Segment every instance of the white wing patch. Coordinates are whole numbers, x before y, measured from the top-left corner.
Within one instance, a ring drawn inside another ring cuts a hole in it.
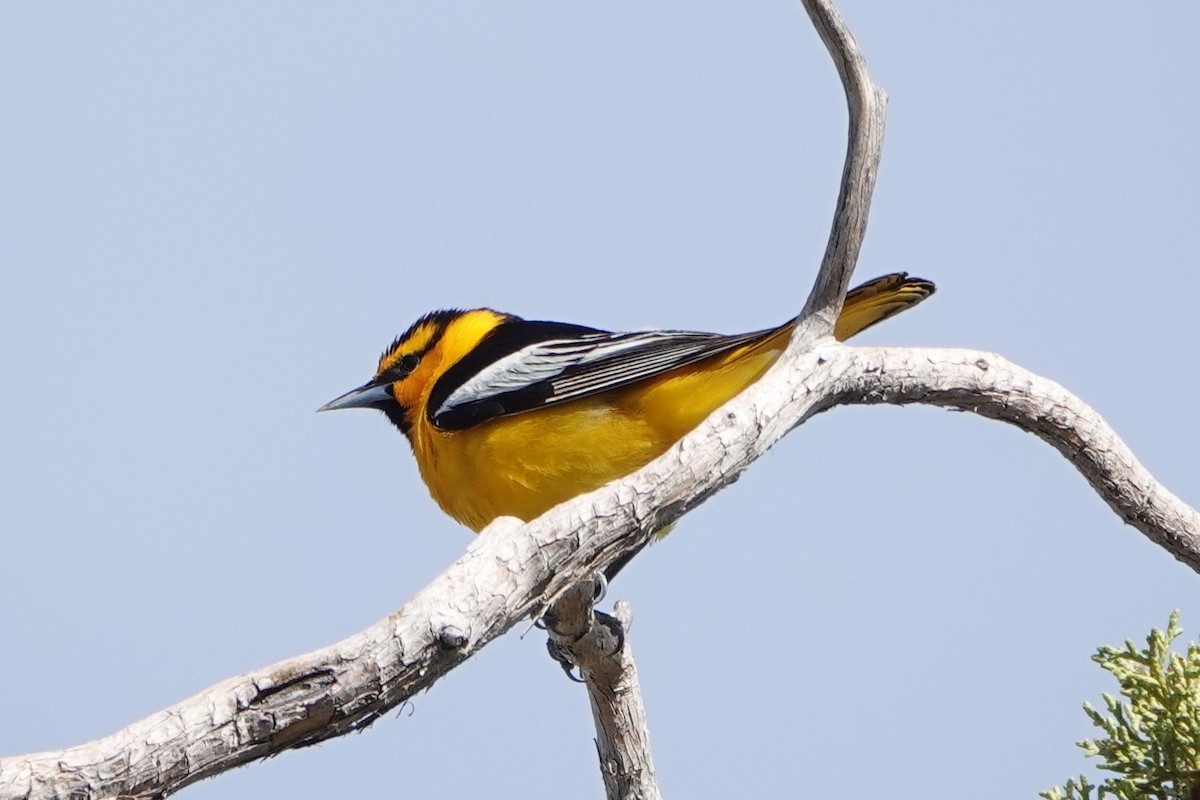
[[[582,361],[596,346],[586,340],[597,337],[589,337],[571,340],[553,340],[528,346],[499,359],[480,371],[453,391],[435,412],[436,416],[456,407],[502,393],[519,390],[532,384],[554,378],[569,367]]]
[[[728,338],[715,334],[669,331],[643,331],[628,333],[595,333],[569,339],[550,340],[530,345],[501,358],[481,370],[450,393],[434,413],[434,418],[459,407],[498,395],[521,390],[540,383],[549,383],[553,391],[546,402],[558,401],[595,392],[669,369],[698,353],[712,348],[713,341]],[[587,364],[596,364],[595,369],[586,369]],[[572,375],[560,378],[569,369]]]

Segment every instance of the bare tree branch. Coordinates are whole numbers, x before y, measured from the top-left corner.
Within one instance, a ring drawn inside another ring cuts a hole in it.
[[[828,338],[862,242],[882,138],[884,97],[870,83],[851,37],[830,3],[808,0],[804,4],[839,66],[850,106],[850,144],[829,245],[802,321],[787,352],[765,377],[641,471],[562,505],[528,524],[499,519],[486,529],[459,560],[398,611],[364,631],[330,647],[228,680],[183,702],[95,742],[54,752],[0,759],[0,798],[164,797],[193,782],[250,761],[361,729],[423,689],[523,618],[538,616],[582,578],[643,546],[651,535],[730,483],[786,433],[815,413],[847,403],[924,403],[952,407],[1003,420],[1035,434],[1064,453],[1120,516],[1200,572],[1197,513],[1157,483],[1096,413],[1064,389],[987,353],[958,350],[851,349]]]
[[[360,729],[424,688],[521,619],[538,614],[582,577],[643,545],[653,531],[673,521],[730,482],[792,428],[816,413],[846,403],[925,403],[956,408],[1005,421],[1037,435],[1068,456],[1098,493],[1127,521],[1200,572],[1200,517],[1153,478],[1096,412],[1060,386],[986,352],[962,350],[874,349],[848,347],[828,341],[816,351],[789,354],[753,388],[729,403],[669,451],[640,472],[556,508],[526,526],[506,519],[490,525],[455,564],[393,615],[341,643],[227,681],[102,740],[61,751],[0,759],[0,798],[102,797],[106,796],[161,797],[195,781],[250,761]]]
[[[968,350],[896,348],[890,349],[849,348],[851,363],[846,372],[844,389],[838,391],[835,403],[918,403],[953,408],[1008,422],[1039,437],[1062,453],[1079,471],[1101,498],[1125,521],[1193,569],[1200,572],[1200,515],[1155,479],[1102,417],[1094,410],[1057,383],[1030,372],[995,354]]]
[[[836,66],[845,91],[849,111],[847,152],[830,235],[818,275],[801,315],[807,323],[798,328],[795,339],[831,334],[845,297],[864,237],[882,149],[886,111],[886,94],[872,83],[865,62],[854,38],[832,3],[806,0],[803,4]]]
[[[657,785],[640,685],[630,643],[626,637],[625,644],[609,657],[593,659],[591,665],[584,666],[589,697],[597,732],[597,751],[607,795],[614,800],[658,800],[661,796]],[[632,625],[632,610],[625,601],[617,601],[614,616],[628,633]]]
[[[579,584],[557,601],[544,617],[555,657],[568,659],[579,668],[587,688],[597,736],[596,743],[602,777],[608,800],[657,800],[661,797],[656,781],[649,735],[637,672],[628,636],[633,614],[626,601],[618,601],[613,624],[598,624],[593,612],[591,581]]]

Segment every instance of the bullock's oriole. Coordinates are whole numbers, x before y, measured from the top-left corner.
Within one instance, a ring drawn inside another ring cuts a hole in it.
[[[421,318],[384,351],[373,379],[319,409],[325,410],[361,407],[379,409],[407,436],[430,494],[446,513],[477,532],[500,515],[528,521],[564,501],[638,469],[662,453],[717,408],[759,378],[784,351],[795,319],[775,328],[738,335],[663,330],[617,333],[572,324],[526,320],[489,309],[435,311]],[[925,299],[935,291],[933,283],[897,272],[869,282],[849,292],[833,333],[841,341]]]

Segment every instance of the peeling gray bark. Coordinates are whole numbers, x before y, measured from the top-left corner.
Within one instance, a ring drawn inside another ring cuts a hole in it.
[[[110,736],[72,749],[0,759],[0,798],[162,797],[205,777],[290,748],[301,747],[362,728],[433,682],[522,619],[540,615],[557,597],[622,554],[644,545],[653,531],[673,521],[740,476],[747,466],[807,417],[838,405],[854,403],[934,404],[1002,420],[1038,436],[1063,453],[1121,518],[1200,572],[1200,522],[1195,511],[1157,482],[1098,413],[1060,386],[985,351],[850,347],[825,339],[814,351],[790,353],[754,387],[725,406],[668,452],[637,473],[556,508],[527,525],[506,518],[488,527],[456,563],[393,615],[336,645],[231,679]]]
[[[1196,511],[1168,490],[1147,470],[1098,413],[1055,382],[1031,373],[993,353],[950,349],[850,348],[853,361],[845,374],[834,404],[917,403],[961,410],[1004,421],[1037,436],[1064,455],[1117,515],[1191,568],[1200,572],[1200,520]]]
[[[410,698],[522,620],[539,616],[582,579],[644,545],[653,534],[737,479],[748,466],[788,432],[814,414],[843,404],[932,404],[1002,420],[1038,436],[1065,455],[1101,497],[1127,522],[1188,565],[1200,572],[1200,522],[1195,511],[1158,483],[1096,412],[1060,386],[989,353],[964,350],[852,348],[830,338],[864,234],[883,133],[884,94],[871,84],[856,45],[830,2],[806,0],[804,4],[841,74],[850,110],[850,143],[830,240],[804,314],[787,352],[763,379],[722,408],[661,457],[637,473],[560,506],[528,524],[505,518],[490,525],[455,563],[395,613],[340,643],[228,680],[107,737],[64,750],[0,759],[0,800],[44,798],[165,797],[194,782],[257,759],[361,729]],[[613,757],[604,756],[602,766],[636,773],[643,748],[652,777],[648,744],[616,745]],[[593,703],[612,706],[596,714],[621,714],[612,701],[593,694]]]
[[[632,624],[632,611],[626,601],[617,601],[614,615],[608,624],[600,624],[593,615],[592,582],[579,583],[557,601],[543,618],[558,658],[565,658],[577,667],[588,692],[596,733],[595,741],[601,774],[608,800],[659,800],[661,795],[657,785],[644,706],[637,672],[628,635]]]

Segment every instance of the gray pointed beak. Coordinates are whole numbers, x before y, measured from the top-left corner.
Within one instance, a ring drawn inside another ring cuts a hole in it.
[[[341,396],[317,409],[318,412],[354,408],[372,408],[379,409],[396,402],[389,391],[389,384],[379,385],[368,383]]]

